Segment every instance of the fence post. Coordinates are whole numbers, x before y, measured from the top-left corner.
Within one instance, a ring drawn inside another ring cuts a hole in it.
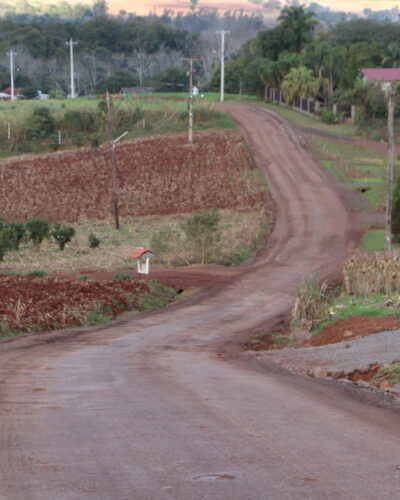
[[[357,109],[355,105],[351,105],[351,120],[354,124],[356,121],[356,120],[357,112],[356,114]]]
[[[337,104],[333,104],[333,112],[334,116],[337,116],[338,112],[338,106]]]

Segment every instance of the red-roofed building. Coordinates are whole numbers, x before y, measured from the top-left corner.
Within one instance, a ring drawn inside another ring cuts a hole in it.
[[[18,97],[20,93],[21,88],[14,88],[14,93],[15,97]],[[9,94],[11,97],[11,87],[9,87],[5,89],[2,91],[6,94]]]
[[[136,247],[128,256],[129,258],[133,258],[137,259],[138,267],[138,274],[149,274],[149,265],[150,259],[157,257],[151,250],[143,247]]]
[[[361,72],[363,75],[365,80],[372,81],[391,82],[396,81],[400,81],[400,68],[369,68],[365,69],[362,69]]]

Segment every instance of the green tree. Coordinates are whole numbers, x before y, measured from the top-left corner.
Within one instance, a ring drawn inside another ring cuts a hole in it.
[[[304,67],[300,67],[298,68],[293,68],[288,74],[282,84],[282,90],[285,95],[286,101],[290,107],[291,106],[296,96],[307,97],[315,97],[319,84],[318,80],[313,76],[312,71]]]
[[[51,116],[49,108],[42,106],[39,107],[35,108],[29,120],[27,132],[29,139],[43,139],[49,137],[55,130],[55,119]]]
[[[301,52],[301,51],[306,43],[311,41],[315,27],[319,24],[315,17],[315,12],[307,11],[302,4],[301,6],[287,6],[283,8],[278,19],[281,23],[281,27],[289,34],[291,42],[291,49],[296,52]]]
[[[65,245],[70,242],[75,234],[75,229],[71,226],[63,225],[62,227],[60,223],[56,223],[52,232],[51,231],[51,236],[56,240],[59,246],[60,251],[63,251],[65,249]]]
[[[194,252],[196,260],[198,260],[203,264],[210,259],[215,250],[215,245],[220,236],[219,229],[219,224],[220,216],[218,210],[215,209],[211,210],[203,210],[193,215],[183,223],[181,224],[181,228],[184,232],[188,241]]]
[[[385,66],[389,66],[393,68],[396,68],[400,66],[400,47],[398,44],[394,43],[390,43],[387,48],[385,56],[383,58],[382,62]]]
[[[42,218],[38,217],[30,217],[26,223],[26,227],[28,239],[32,241],[36,249],[38,250],[44,238],[48,237],[50,230],[50,226],[49,222]]]

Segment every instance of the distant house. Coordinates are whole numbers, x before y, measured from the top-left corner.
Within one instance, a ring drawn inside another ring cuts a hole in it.
[[[4,92],[0,92],[0,101],[10,100],[11,99],[11,95]]]
[[[150,93],[154,92],[154,88],[148,87],[122,87],[120,90],[120,94],[128,95],[135,94],[137,95]]]
[[[17,99],[20,94],[20,88],[14,88],[14,95]],[[8,94],[10,94],[9,95],[11,99],[11,87],[7,87],[9,88],[4,89],[3,93]]]
[[[385,90],[389,87],[391,82],[400,81],[400,68],[368,68],[360,70],[362,74],[365,81],[369,81],[380,82],[382,89]]]

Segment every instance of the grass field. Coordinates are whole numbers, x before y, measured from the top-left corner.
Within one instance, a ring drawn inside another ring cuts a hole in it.
[[[102,99],[98,97],[81,97],[74,99],[54,99],[46,101],[29,100],[12,102],[8,101],[0,102],[0,156],[6,157],[16,153],[47,151],[53,149],[62,149],[92,144],[94,133],[102,143],[106,140],[105,125],[105,117],[99,116],[98,107]],[[150,94],[142,97],[124,96],[115,96],[114,105],[115,110],[114,115],[115,137],[128,130],[127,140],[143,136],[184,131],[188,129],[188,115],[187,94]],[[229,116],[214,107],[214,103],[217,99],[217,94],[207,94],[205,98],[194,98],[194,130],[218,129],[235,128],[235,123]],[[46,107],[55,121],[55,129],[52,134],[39,140],[33,140],[29,138],[29,126],[32,122],[32,113],[39,107]],[[91,113],[95,123],[91,130],[68,127],[63,121],[66,111],[78,111]],[[58,131],[61,131],[61,145],[58,144]],[[11,131],[11,137],[8,139],[8,124]]]
[[[314,137],[309,140],[309,145],[312,152],[320,161],[321,164],[334,179],[346,185],[346,188],[357,191],[363,195],[367,207],[373,211],[383,211],[386,197],[386,154],[381,152],[363,148],[355,145]],[[395,162],[395,174],[398,175],[400,171],[400,162],[398,157]]]
[[[183,265],[193,263],[193,252],[184,235],[180,225],[191,216],[178,214],[167,216],[154,216],[127,218],[122,220],[122,225],[119,231],[115,229],[112,221],[98,221],[84,220],[72,225],[76,230],[76,236],[63,252],[59,251],[54,240],[45,240],[39,252],[35,252],[31,244],[24,244],[18,252],[7,253],[4,260],[0,265],[0,272],[26,274],[33,271],[56,272],[72,272],[79,271],[83,273],[88,270],[110,270],[126,267],[130,268],[137,265],[127,258],[133,247],[142,246],[154,249],[159,257],[155,263],[156,267]],[[247,259],[255,249],[259,241],[266,235],[268,216],[263,209],[240,212],[229,210],[221,210],[219,228],[220,236],[212,251],[212,261],[225,265],[238,264]],[[88,235],[93,232],[101,241],[100,247],[93,249],[89,248]]]

